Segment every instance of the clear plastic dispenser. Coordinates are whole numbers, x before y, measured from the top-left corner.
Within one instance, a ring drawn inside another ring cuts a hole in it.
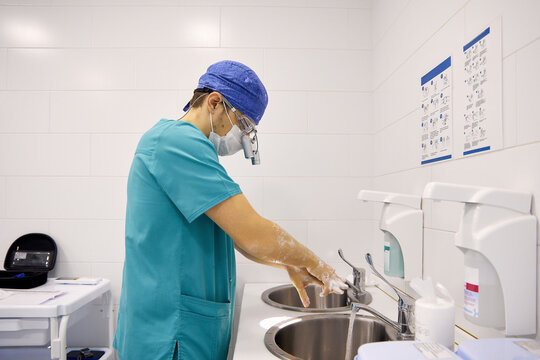
[[[423,213],[420,208],[421,202],[421,196],[365,190],[361,190],[357,198],[364,201],[378,202],[383,203],[383,207],[379,224],[379,228],[384,234],[384,273],[389,276],[409,280],[413,278],[422,276],[422,257]]]
[[[397,240],[392,234],[387,231],[383,230],[384,236],[384,273],[389,276],[404,278],[404,267],[403,256],[400,244]]]
[[[424,199],[443,200],[465,203],[459,229],[455,237],[455,244],[464,254],[465,263],[464,296],[464,313],[466,319],[480,326],[496,328],[504,328],[507,336],[530,335],[536,333],[537,235],[537,218],[531,214],[532,195],[528,193],[499,189],[432,182],[426,185],[423,196]]]

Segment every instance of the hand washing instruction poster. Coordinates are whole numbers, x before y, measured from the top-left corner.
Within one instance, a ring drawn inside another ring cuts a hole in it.
[[[465,156],[486,151],[502,146],[502,94],[501,90],[502,80],[502,69],[500,40],[494,32],[497,27],[489,26],[462,47],[463,78],[460,82],[462,87],[460,103],[462,125],[460,124],[463,134],[459,134],[460,155]]]
[[[452,142],[453,138],[452,119],[452,69],[451,57],[448,58],[431,70],[421,78],[421,165],[439,161],[446,160],[452,158]]]

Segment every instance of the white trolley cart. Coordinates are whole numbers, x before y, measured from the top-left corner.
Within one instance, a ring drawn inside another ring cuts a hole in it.
[[[106,352],[99,360],[113,360],[112,343],[113,332],[112,323],[112,305],[110,280],[102,279],[95,285],[68,285],[56,283],[54,279],[49,279],[46,283],[29,291],[61,291],[62,295],[38,305],[10,304],[4,306],[0,300],[0,360],[41,360],[54,359],[63,360],[67,359],[68,344],[78,348],[87,347]]]

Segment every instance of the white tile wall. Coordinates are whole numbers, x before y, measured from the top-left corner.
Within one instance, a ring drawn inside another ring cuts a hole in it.
[[[290,8],[286,13],[279,8],[262,8],[252,7],[246,8],[231,7],[222,9],[221,38],[221,46],[228,47],[296,48],[331,49],[371,49],[369,10],[353,9],[355,10],[323,8]]]
[[[3,25],[0,28],[0,47],[71,47],[90,46],[92,38],[92,15],[89,9],[84,8],[62,7],[43,7],[11,6],[9,7],[3,7],[0,13],[0,23]]]
[[[19,90],[92,90],[117,89],[133,89],[135,85],[135,65],[133,59],[135,52],[131,49],[46,49],[34,48],[18,49],[8,49],[8,89]]]
[[[49,234],[60,244],[58,254],[57,261],[62,262],[123,262],[124,258],[124,222],[121,220],[51,220],[49,227]]]
[[[336,221],[330,220],[328,221],[312,221],[308,222],[308,246],[324,260],[330,264],[335,264],[336,271],[340,276],[345,277],[349,274],[352,274],[352,270],[338,255],[338,249],[342,248],[345,258],[349,261],[358,266],[365,266],[364,253],[371,251],[373,239],[369,236],[372,226],[372,221],[366,220],[346,221],[340,220]]]
[[[0,175],[47,175],[51,176],[58,175],[89,175],[89,135],[78,134],[0,134]]]
[[[158,122],[160,118],[176,119],[180,117],[181,110],[190,97],[190,92],[186,91],[179,92],[175,91],[53,91],[51,95],[50,126],[52,132],[69,133],[136,133],[141,134]]]
[[[140,134],[92,134],[90,137],[90,172],[92,176],[122,176],[127,177],[136,148],[140,138]]]
[[[466,34],[470,36],[477,32],[487,25],[497,17],[502,15],[502,23],[503,31],[502,35],[503,51],[503,57],[515,52],[535,39],[540,35],[540,25],[535,15],[539,13],[540,9],[540,3],[534,0],[519,0],[515,1],[499,0],[470,0],[465,7],[466,23]]]
[[[5,178],[1,177],[0,178],[0,217],[5,218],[6,214],[6,191]]]
[[[375,190],[409,194],[421,196],[425,186],[431,179],[431,171],[430,167],[417,167],[413,169],[375,177],[373,184],[374,190]]]
[[[51,0],[0,0],[0,4],[5,5],[49,5],[51,4]]]
[[[209,65],[217,61],[225,59],[234,59],[244,63],[256,71],[261,78],[264,78],[264,74],[261,70],[263,67],[263,50],[251,49],[194,48],[182,48],[152,49],[136,49],[135,68],[136,87],[139,89],[177,89],[192,90],[196,87],[199,78],[206,70]]]
[[[0,89],[5,89],[7,86],[7,50],[5,49],[0,49]]]
[[[416,167],[420,161],[420,148],[418,139],[420,135],[418,119],[420,110],[416,110],[404,118],[375,134],[374,139],[374,153],[376,156],[374,163],[374,175],[380,175],[410,169]]]
[[[374,44],[374,59],[378,59],[373,64],[373,84],[376,87],[392,74],[403,62],[422,46],[423,43],[429,39],[467,2],[465,0],[447,1],[412,0],[407,5],[396,21],[388,28],[386,35],[381,42]]]
[[[6,192],[7,218],[28,219],[123,219],[125,214],[126,192],[126,178],[54,177],[34,177],[6,177]]]
[[[503,101],[503,147],[509,147],[517,145],[517,129],[518,124],[517,109],[517,78],[516,55],[511,55],[503,60],[503,77],[502,81]]]
[[[540,140],[540,125],[538,121],[538,114],[535,110],[535,107],[530,105],[536,103],[540,94],[540,89],[538,85],[540,80],[540,72],[536,69],[540,60],[540,38],[530,45],[516,54],[516,66],[517,72],[516,76],[517,86],[517,92],[516,96],[517,100],[517,110],[516,117],[518,124],[517,128],[518,144],[521,144]],[[540,28],[537,33],[540,37]]]
[[[310,93],[294,91],[269,91],[269,102],[264,115],[264,119],[260,124],[259,129],[261,135],[274,133],[279,134],[285,134],[308,133],[308,113],[310,108],[308,105],[308,100]]]
[[[362,177],[370,177],[373,172],[373,166],[372,162],[373,156],[373,143],[371,135],[350,135],[347,136],[349,148],[348,156],[350,173],[351,176]],[[342,150],[336,155],[339,157],[345,156],[344,152],[347,148],[342,145],[338,145],[338,149]]]
[[[0,133],[45,133],[49,131],[49,111],[50,95],[46,92],[10,92],[4,91],[0,93]]]
[[[242,192],[246,197],[251,205],[259,214],[263,215],[264,203],[264,183],[262,177],[235,177],[234,180],[238,183],[241,188]]]
[[[93,46],[100,47],[218,47],[220,40],[220,9],[205,7],[145,7],[112,7],[105,11],[101,8],[94,8],[92,12],[93,18]]]
[[[373,44],[375,45],[379,43],[388,30],[398,18],[401,13],[410,2],[410,0],[378,0],[373,2],[372,11],[372,36]]]
[[[531,192],[533,196],[533,214],[537,213],[536,195],[540,192],[540,170],[537,165],[540,154],[537,119],[530,104],[538,97],[538,71],[534,68],[539,59],[538,40],[540,33],[537,23],[531,23],[539,3],[528,1],[492,1],[477,0],[449,2],[408,1],[378,2],[373,7],[374,39],[373,70],[374,74],[373,125],[374,168],[373,189],[421,194],[426,182],[435,181],[497,187]],[[503,111],[504,149],[475,156],[422,166],[418,165],[417,151],[414,146],[419,142],[412,129],[417,125],[418,80],[424,73],[453,52],[457,46],[494,20],[498,16],[502,16],[503,68]],[[453,245],[455,233],[458,228],[463,205],[428,200],[423,202],[425,227],[424,236],[424,274],[440,281],[450,289],[458,303],[462,303],[462,290],[463,254]],[[502,336],[501,332],[476,326],[463,319],[462,311],[457,311],[456,323],[475,336],[484,337]],[[375,208],[374,217],[380,216],[380,208]],[[375,231],[375,242],[381,236]],[[396,6],[390,12],[389,3]]]
[[[369,91],[371,87],[370,56],[370,51],[321,50],[269,49],[265,51],[265,84],[269,90],[305,90],[328,91]]]
[[[138,6],[142,5],[165,6],[171,6],[175,5],[180,6],[248,6],[271,7],[312,7],[335,8],[350,8],[369,9],[371,6],[371,0],[338,0],[334,1],[322,0],[259,0],[255,2],[248,0],[210,0],[203,2],[195,0],[2,0],[0,3],[14,4],[23,3],[30,3],[59,5],[82,6],[101,6],[105,5],[110,6]]]
[[[266,177],[264,187],[264,198],[273,200],[264,202],[264,214],[271,219],[304,220],[339,220],[370,219],[371,214],[369,207],[363,206],[361,202],[356,199],[359,189],[370,188],[370,178],[324,177]]]
[[[49,277],[69,277],[88,276],[92,276],[92,264],[88,262],[57,262],[54,269],[49,273]]]
[[[455,233],[436,230],[426,229],[424,233],[424,278],[431,277],[434,282],[439,282],[447,288],[456,302],[456,306],[463,308],[463,289],[464,269],[463,265],[464,259],[464,255],[454,244]]]
[[[420,88],[420,78],[428,71],[437,65],[449,56],[453,55],[453,51],[462,43],[463,39],[464,16],[463,11],[459,11],[433,35],[427,40],[423,46],[406,59],[404,63],[393,71],[389,78],[380,85],[375,81],[374,100],[374,124],[374,130],[378,131],[415,110],[419,108]],[[382,56],[387,57],[388,53]]]
[[[367,10],[349,9],[347,12],[347,26],[348,48],[359,49],[366,49],[371,50],[372,46],[372,39],[371,30],[372,32],[371,10]]]
[[[331,134],[371,134],[372,102],[371,92],[309,92],[307,101],[308,128],[310,133]]]
[[[347,139],[341,135],[324,135],[277,134],[273,135],[265,135],[264,147],[261,146],[261,153],[264,148],[264,174],[268,176],[345,176],[349,175],[349,169]]]

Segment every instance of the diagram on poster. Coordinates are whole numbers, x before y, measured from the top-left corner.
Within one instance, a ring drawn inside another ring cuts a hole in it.
[[[452,159],[452,78],[451,57],[449,57],[434,68],[421,78],[421,143],[421,165],[439,161]]]
[[[493,26],[486,28],[462,48],[463,76],[461,83],[462,89],[460,89],[461,117],[462,122],[459,126],[463,134],[456,135],[459,139],[459,149],[460,155],[465,156],[487,151],[502,146],[502,108],[501,104],[502,90],[502,70],[500,36]]]

